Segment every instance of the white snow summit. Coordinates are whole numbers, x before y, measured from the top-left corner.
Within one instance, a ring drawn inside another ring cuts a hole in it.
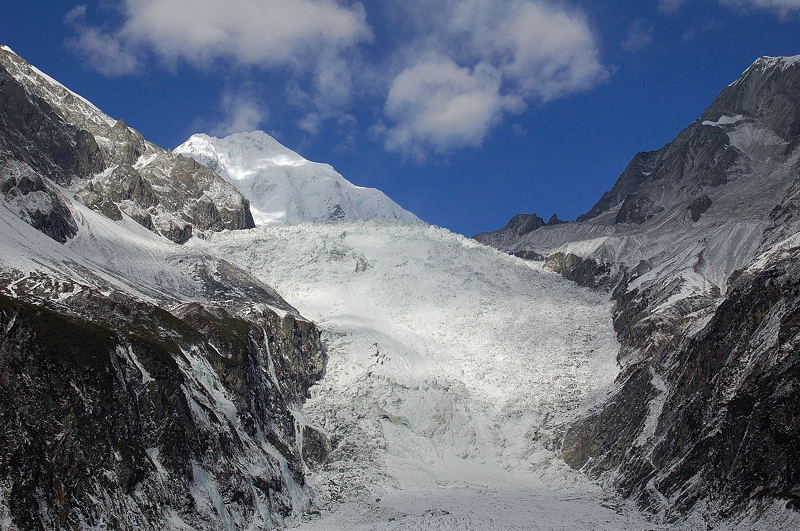
[[[405,210],[379,190],[357,186],[348,181],[330,165],[307,160],[262,131],[236,133],[221,139],[204,134],[196,134],[174,149],[174,153],[189,157],[212,170],[237,187],[250,202],[255,225],[290,224],[311,221],[329,221],[385,218],[411,223],[419,221],[415,215]]]

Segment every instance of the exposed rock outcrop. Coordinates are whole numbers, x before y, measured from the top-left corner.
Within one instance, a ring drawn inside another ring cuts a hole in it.
[[[78,229],[75,221],[61,194],[26,164],[11,160],[0,161],[0,190],[6,207],[21,219],[58,242],[63,243],[77,234]]]
[[[527,234],[546,225],[543,219],[534,213],[530,214],[518,214],[512,217],[504,227],[495,231],[476,234],[473,239],[485,244],[497,247],[501,247],[505,243],[514,241]]]
[[[4,46],[0,51],[0,138],[0,156],[24,162],[40,174],[65,187],[86,205],[117,221],[124,213],[142,225],[178,243],[184,243],[195,231],[252,228],[254,224],[248,201],[231,185],[208,169],[188,159],[173,154],[149,142],[123,122],[109,117],[90,103],[42,73]]]
[[[564,440],[563,455],[569,463],[599,476],[615,469],[614,482],[625,494],[636,498],[643,506],[663,511],[663,518],[673,521],[702,503],[711,523],[766,509],[777,499],[788,507],[796,507],[800,494],[800,471],[797,466],[800,435],[800,422],[794,410],[800,395],[800,361],[796,355],[800,346],[800,251],[794,247],[748,269],[737,280],[706,326],[694,335],[673,335],[647,353],[646,341],[652,341],[659,327],[623,338],[630,349],[638,340],[636,353],[645,355],[645,367],[632,363],[619,379],[620,390],[605,407],[570,427]],[[660,331],[675,330],[674,325]]]
[[[289,315],[282,319],[271,312],[241,318],[226,308],[189,305],[172,315],[158,307],[92,293],[70,298],[68,311],[0,296],[0,417],[4,428],[0,434],[0,490],[13,523],[23,529],[92,527],[162,529],[181,521],[194,528],[272,526],[303,509],[303,461],[298,452],[303,438],[290,409],[322,372],[319,337],[312,324]]]

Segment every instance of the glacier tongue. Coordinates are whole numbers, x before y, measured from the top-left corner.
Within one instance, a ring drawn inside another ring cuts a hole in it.
[[[377,189],[356,186],[344,178],[329,165],[310,161],[282,145],[263,131],[233,134],[223,139],[197,133],[175,149],[174,153],[191,158],[214,171],[236,187],[250,202],[255,223],[259,225],[300,223],[306,221],[334,221],[342,219],[365,219],[386,218],[411,223],[419,221],[416,216],[405,210]]]
[[[439,528],[514,529],[590,528],[639,529],[649,526],[640,515],[558,459],[560,426],[608,392],[617,373],[617,348],[607,296],[578,287],[539,267],[435,227],[379,222],[345,222],[337,224],[304,224],[213,234],[208,241],[190,241],[237,262],[271,285],[323,330],[330,358],[325,378],[315,387],[300,416],[302,421],[324,427],[331,437],[332,453],[308,478],[317,491],[322,517],[305,523],[309,529]]]

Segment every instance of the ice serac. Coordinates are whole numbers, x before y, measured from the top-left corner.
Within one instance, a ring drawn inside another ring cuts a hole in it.
[[[256,132],[231,134],[223,139],[197,133],[175,149],[174,153],[189,157],[215,172],[239,189],[250,202],[256,225],[291,224],[307,221],[326,221],[366,219],[392,219],[408,223],[420,221],[415,216],[398,205],[379,190],[357,186],[348,181],[329,165],[309,161],[282,145],[266,133]]]
[[[317,328],[270,288],[239,267],[181,242],[196,230],[247,227],[247,201],[218,176],[193,162],[159,149],[5,49],[0,49],[0,427],[0,529],[233,529],[282,527],[298,519],[311,502],[304,475],[303,440],[316,432],[295,418],[309,388],[322,374],[325,360]]]
[[[609,192],[577,222],[543,227],[496,246],[507,252],[540,257],[548,267],[581,284],[611,289],[616,304],[614,322],[621,345],[619,360],[622,367],[615,394],[567,431],[561,453],[570,464],[605,479],[666,521],[704,521],[703,525],[740,525],[744,528],[791,528],[798,523],[800,423],[790,409],[797,399],[798,373],[797,281],[796,270],[800,205],[800,57],[761,57],[719,95],[703,114],[661,150],[637,154]]]
[[[0,84],[3,98],[0,104],[4,126],[0,133],[0,148],[66,189],[84,204],[112,219],[120,220],[125,214],[141,225],[182,244],[196,231],[249,228],[254,225],[247,201],[234,187],[200,165],[166,151],[145,139],[122,121],[111,118],[92,104],[29,64],[6,46],[0,49]]]

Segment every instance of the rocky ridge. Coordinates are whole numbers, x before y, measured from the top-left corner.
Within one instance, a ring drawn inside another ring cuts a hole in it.
[[[790,410],[798,389],[796,310],[797,201],[800,179],[800,60],[764,57],[754,63],[716,98],[703,115],[660,150],[637,154],[609,192],[576,222],[537,229],[513,238],[480,235],[475,238],[517,255],[542,259],[552,269],[581,284],[610,290],[616,303],[615,327],[621,346],[618,360],[622,368],[612,398],[566,428],[561,454],[570,465],[602,478],[668,523],[694,517],[712,525],[750,520],[797,509],[799,424]]]
[[[192,160],[177,156],[147,141],[136,131],[121,121],[110,118],[92,104],[29,64],[6,46],[0,49],[3,123],[0,147],[66,189],[84,204],[112,219],[120,220],[124,215],[178,243],[186,242],[195,231],[250,228],[254,226],[247,200],[232,186]]]

